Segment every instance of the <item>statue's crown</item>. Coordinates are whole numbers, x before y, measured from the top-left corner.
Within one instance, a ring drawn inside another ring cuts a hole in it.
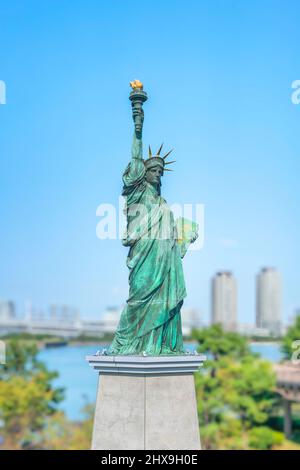
[[[172,171],[171,169],[165,168],[165,166],[175,162],[176,161],[171,161],[167,162],[166,159],[169,156],[173,149],[172,149],[163,156],[160,156],[160,155],[163,145],[162,143],[156,154],[152,155],[151,147],[149,145],[149,158],[144,161],[146,169],[148,169],[158,165],[159,166],[164,170],[162,171]]]

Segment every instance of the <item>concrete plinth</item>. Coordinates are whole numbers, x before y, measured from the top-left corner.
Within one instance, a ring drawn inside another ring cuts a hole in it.
[[[99,377],[92,445],[92,449],[107,450],[137,450],[141,449],[164,450],[200,450],[200,441],[194,381],[193,373],[203,364],[204,356],[183,355],[185,356],[160,356],[156,357],[128,356],[88,356],[87,360],[93,368],[99,372]]]
[[[284,416],[284,433],[286,438],[289,439],[291,438],[292,430],[292,416],[291,409],[292,403],[289,401],[285,399],[283,400]]]

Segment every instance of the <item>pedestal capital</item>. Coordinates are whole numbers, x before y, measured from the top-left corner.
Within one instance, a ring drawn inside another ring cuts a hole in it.
[[[196,372],[203,364],[206,359],[206,356],[198,354],[173,355],[147,356],[114,356],[98,354],[86,356],[86,359],[91,367],[101,374],[118,375],[140,375],[144,376],[165,375],[171,375],[190,374]]]

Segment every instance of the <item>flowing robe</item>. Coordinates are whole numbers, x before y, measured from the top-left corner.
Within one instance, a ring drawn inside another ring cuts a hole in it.
[[[134,136],[132,150],[132,158],[123,175],[123,194],[126,198],[127,230],[123,240],[123,244],[130,247],[127,260],[127,265],[129,269],[129,297],[122,313],[114,339],[108,350],[108,354],[131,355],[146,353],[148,355],[171,354],[180,354],[184,352],[183,348],[181,318],[180,310],[186,293],[180,250],[176,238],[176,232],[173,215],[166,202],[160,195],[158,190],[145,180],[145,167],[142,155],[142,141]]]

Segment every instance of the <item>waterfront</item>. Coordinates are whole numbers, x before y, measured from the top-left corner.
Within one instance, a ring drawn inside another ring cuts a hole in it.
[[[63,347],[44,349],[39,352],[39,358],[44,361],[50,370],[55,370],[59,373],[59,377],[55,381],[55,385],[60,386],[65,388],[65,400],[60,404],[60,408],[65,412],[69,419],[78,421],[83,418],[81,410],[86,403],[93,403],[96,397],[97,381],[97,375],[89,366],[85,359],[86,355],[94,354],[99,349],[99,345],[69,345]],[[264,358],[274,362],[280,361],[281,356],[279,343],[253,343],[251,347],[253,351],[258,353]],[[196,348],[196,343],[188,343],[186,348],[192,351]]]

